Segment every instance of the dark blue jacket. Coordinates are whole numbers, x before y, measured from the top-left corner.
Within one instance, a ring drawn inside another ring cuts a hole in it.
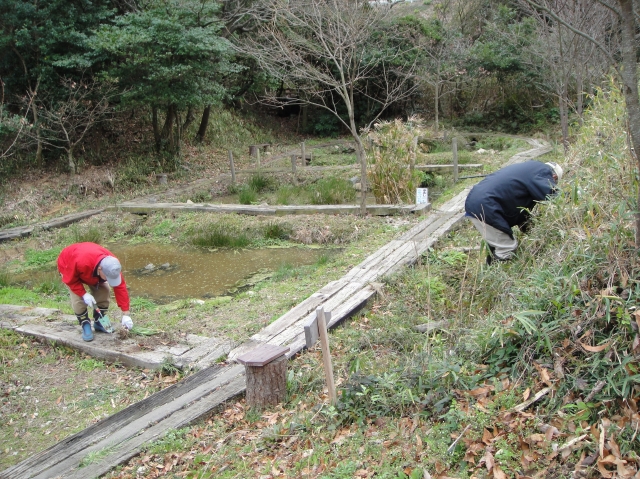
[[[537,202],[542,201],[555,192],[556,183],[553,178],[553,171],[550,166],[538,161],[532,160],[507,166],[488,176],[472,188],[465,202],[466,215],[474,217],[495,228],[508,234],[513,238],[511,227],[516,226],[524,226],[529,218],[530,212]]]

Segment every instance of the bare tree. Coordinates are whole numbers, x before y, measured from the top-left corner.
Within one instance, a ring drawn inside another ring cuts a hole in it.
[[[428,38],[423,37],[424,44],[420,46],[423,53],[428,57],[429,61],[425,62],[421,66],[419,78],[421,82],[430,86],[434,93],[434,131],[439,131],[439,115],[441,99],[448,94],[454,93],[455,89],[445,88],[450,85],[455,85],[455,80],[464,73],[462,68],[458,65],[468,47],[467,42],[464,37],[453,29],[454,22],[452,18],[458,14],[460,10],[453,7],[452,0],[439,0],[435,5],[436,18],[440,28],[438,34]]]
[[[617,23],[611,26],[612,33],[618,33],[620,38],[619,48],[620,62],[615,61],[615,57],[605,45],[585,31],[581,30],[579,25],[574,25],[570,19],[564,18],[561,12],[553,8],[552,4],[545,0],[526,0],[528,4],[540,11],[547,13],[550,18],[560,23],[576,34],[592,42],[610,61],[616,70],[622,83],[628,119],[632,155],[637,164],[638,172],[640,174],[640,123],[640,102],[638,86],[637,50],[636,32],[640,29],[640,17],[637,11],[638,0],[594,0],[611,12]],[[640,248],[640,185],[639,183],[637,195],[635,238],[636,248]]]
[[[255,35],[243,38],[237,50],[254,57],[261,67],[295,94],[286,99],[278,96],[275,90],[266,93],[261,101],[280,106],[286,104],[313,105],[331,112],[349,131],[356,143],[356,154],[361,167],[362,204],[361,211],[365,214],[366,170],[366,155],[356,120],[356,101],[359,96],[377,104],[377,111],[365,127],[370,127],[391,104],[408,96],[415,86],[411,83],[415,70],[415,64],[409,65],[401,71],[393,67],[390,61],[398,59],[412,46],[397,42],[388,36],[376,35],[389,20],[391,4],[372,4],[358,0],[270,0],[264,6],[269,21],[258,24]],[[345,108],[347,112],[346,119],[339,114]]]
[[[65,150],[68,167],[71,172],[77,172],[75,153],[78,146],[92,127],[101,121],[105,121],[113,110],[110,101],[116,94],[116,88],[111,85],[100,84],[95,80],[86,82],[63,79],[62,83],[67,92],[67,98],[63,101],[52,102],[40,97],[33,96],[29,100],[33,102],[38,112],[39,119],[38,131],[30,131],[30,136],[53,148]]]
[[[0,77],[0,133],[5,134],[3,130],[7,130],[13,134],[13,139],[9,145],[0,149],[0,159],[7,158],[13,155],[14,148],[21,136],[22,132],[27,124],[27,117],[32,105],[30,101],[27,106],[25,116],[21,118],[8,112],[5,108],[5,98],[4,81]]]
[[[543,82],[538,83],[542,90],[551,90],[558,100],[558,105],[564,150],[567,151],[569,144],[569,111],[573,109],[581,118],[583,107],[584,88],[589,88],[593,76],[600,77],[609,67],[607,57],[597,50],[592,42],[551,18],[547,12],[528,7],[528,12],[537,20],[538,40],[529,46],[528,50],[533,54],[534,58],[544,66]],[[547,0],[547,4],[578,29],[587,33],[590,37],[602,42],[609,37],[608,48],[615,49],[615,45],[606,28],[612,24],[611,13],[601,5],[596,2],[584,0]],[[521,4],[528,6],[527,0],[521,0]]]

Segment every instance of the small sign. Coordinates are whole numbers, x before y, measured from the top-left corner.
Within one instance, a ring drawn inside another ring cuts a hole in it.
[[[416,204],[423,204],[428,203],[428,188],[417,188],[416,191]]]

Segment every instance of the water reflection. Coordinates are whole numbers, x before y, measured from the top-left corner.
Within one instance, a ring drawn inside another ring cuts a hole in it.
[[[204,298],[222,295],[238,281],[251,275],[262,269],[276,270],[286,264],[293,266],[312,264],[323,254],[322,250],[304,248],[231,250],[222,250],[182,249],[171,245],[142,244],[136,245],[107,246],[120,259],[131,295],[146,297],[161,302],[183,298]]]

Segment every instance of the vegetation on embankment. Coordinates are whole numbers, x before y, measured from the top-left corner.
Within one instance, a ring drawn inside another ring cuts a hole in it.
[[[517,234],[522,246],[513,262],[484,266],[485,251],[463,251],[480,240],[468,223],[447,237],[417,265],[387,279],[385,291],[367,311],[331,333],[332,357],[340,395],[337,405],[329,406],[323,393],[322,358],[317,348],[304,354],[290,364],[287,403],[261,413],[247,409],[242,400],[223,406],[205,421],[167,436],[109,477],[157,477],[169,474],[198,478],[283,477],[345,478],[350,477],[420,478],[429,477],[635,477],[640,466],[637,401],[640,397],[638,318],[635,311],[640,298],[637,254],[633,240],[633,164],[629,158],[619,92],[600,93],[568,157],[561,160],[566,172],[561,195],[537,208],[535,226],[527,237]],[[415,325],[438,322],[428,333],[417,333]]]

